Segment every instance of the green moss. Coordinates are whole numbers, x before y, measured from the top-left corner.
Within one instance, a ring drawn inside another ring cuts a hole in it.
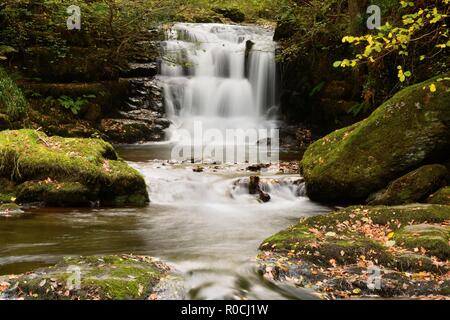
[[[59,182],[51,180],[45,180],[43,181],[28,181],[20,185],[17,190],[17,202],[21,203],[44,202],[48,205],[65,206],[77,206],[79,205],[84,206],[89,205],[90,199],[95,200],[97,195],[93,193],[85,186],[77,182]]]
[[[118,158],[112,146],[108,143],[98,139],[63,138],[54,136],[48,137],[44,133],[32,130],[0,131],[0,176],[21,183],[28,181],[42,181],[47,180],[56,181],[60,184],[35,184],[40,194],[52,196],[57,194],[57,186],[63,187],[60,191],[66,194],[83,194],[87,196],[83,186],[87,187],[92,195],[97,195],[103,205],[113,205],[117,202],[123,205],[134,205],[133,201],[138,201],[137,205],[142,205],[142,202],[148,202],[148,196],[144,179],[140,173],[130,167],[123,161]],[[24,198],[28,197],[22,192]]]
[[[398,93],[374,111],[370,117],[347,128],[341,129],[317,141],[308,148],[300,165],[301,171],[307,183],[308,194],[315,200],[340,202],[345,201],[353,201],[365,199],[371,193],[384,187],[391,181],[402,175],[405,171],[414,169],[431,156],[443,156],[450,147],[448,125],[450,121],[450,94],[448,82],[437,82],[435,77],[423,83],[408,87]],[[432,83],[437,83],[438,89],[434,94],[422,88]]]
[[[98,256],[66,258],[55,266],[39,270],[35,273],[23,275],[18,278],[18,286],[22,292],[26,293],[25,298],[32,299],[134,299],[145,299],[152,292],[152,288],[167,274],[169,268],[154,259],[149,257],[126,255],[119,256]],[[68,295],[67,281],[71,274],[69,268],[75,266],[80,270],[81,289],[72,290]]]
[[[312,217],[305,220],[305,223],[311,227],[316,227],[323,226],[327,230],[334,231],[336,224],[348,221],[365,218],[370,218],[374,223],[382,225],[389,225],[390,228],[397,229],[397,224],[420,223],[428,222],[433,223],[441,223],[450,219],[450,206],[419,204],[411,204],[413,205],[391,206],[352,206],[329,214]]]
[[[450,257],[450,247],[449,243],[450,237],[450,227],[437,226],[425,224],[416,225],[408,226],[402,229],[396,234],[395,239],[401,246],[411,249],[418,248],[423,248],[427,250],[429,254],[445,260]]]
[[[405,266],[409,265],[403,260],[399,260],[386,250],[385,244],[366,237],[364,233],[359,234],[356,230],[342,229],[337,225],[360,223],[364,221],[388,226],[390,230],[396,230],[400,227],[413,223],[440,223],[450,220],[450,206],[418,204],[392,207],[382,206],[356,206],[343,209],[329,214],[311,217],[302,220],[297,224],[266,239],[260,247],[261,250],[277,252],[284,254],[289,254],[301,259],[308,260],[324,265],[328,265],[331,258],[341,264],[354,264],[360,256],[364,256],[368,259],[377,260],[380,264],[392,266],[401,263]],[[441,249],[440,244],[434,243],[436,245]],[[413,265],[412,261],[409,266]]]
[[[430,194],[445,185],[448,174],[448,170],[444,165],[425,165],[409,173],[390,183],[387,188],[370,196],[368,200],[368,205],[396,205],[419,202],[426,199]]]
[[[445,187],[440,189],[436,192],[437,193],[432,194],[427,200],[428,203],[435,204],[450,205],[450,187]]]
[[[10,120],[14,121],[19,119],[23,115],[25,114],[28,108],[28,104],[22,92],[7,74],[4,69],[0,67],[0,112],[3,112],[7,114],[9,118],[8,121]]]

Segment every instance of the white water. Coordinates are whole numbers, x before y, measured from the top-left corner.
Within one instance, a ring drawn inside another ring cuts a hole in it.
[[[266,115],[276,108],[276,80],[275,45],[272,31],[255,27],[217,24],[176,24],[167,33],[167,40],[163,44],[163,60],[161,66],[161,78],[164,84],[166,112],[173,124],[168,131],[168,139],[175,142],[181,142],[180,130],[185,129],[193,135],[194,123],[201,123],[202,130],[213,129],[223,133],[228,129],[269,129],[275,126],[274,121]],[[247,41],[251,41],[253,45],[246,58]],[[203,136],[201,142],[194,139],[196,144],[204,144]]]

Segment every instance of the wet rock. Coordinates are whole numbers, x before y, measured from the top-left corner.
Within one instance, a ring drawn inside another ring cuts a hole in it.
[[[259,186],[260,181],[260,177],[258,176],[252,176],[249,178],[249,182],[248,189],[249,194],[258,194],[258,193],[260,189],[260,184]]]
[[[49,300],[121,300],[125,299],[142,300],[157,300],[160,296],[155,290],[159,283],[170,274],[170,268],[166,265],[153,257],[130,255],[119,255],[115,256],[95,256],[67,258],[52,267],[40,269],[32,272],[14,277],[3,292],[4,296],[14,299],[20,298],[30,300],[42,299]]]
[[[20,206],[14,203],[9,203],[7,204],[0,204],[0,217],[5,216],[13,216],[15,215],[24,213]]]
[[[165,118],[165,112],[162,100],[162,95],[161,88],[156,81],[146,78],[135,78],[131,79],[125,79],[129,87],[129,95],[128,102],[120,109],[116,118],[106,118],[101,120],[100,127],[100,131],[106,135],[112,141],[118,143],[133,143],[147,141],[162,141],[165,137],[165,130],[170,126],[171,122]]]
[[[163,140],[164,136],[160,128],[154,128],[151,124],[146,121],[135,120],[129,119],[102,119],[100,126],[100,130],[110,138],[113,141],[117,143],[133,143],[147,141],[158,141]]]
[[[259,190],[259,200],[264,203],[269,202],[271,199],[270,195],[267,193],[261,190]]]
[[[421,88],[435,82],[435,78],[422,83],[405,88],[374,111],[370,117],[349,127],[338,130],[312,144],[306,152],[300,166],[300,170],[306,181],[309,196],[314,200],[326,202],[360,201],[365,199],[374,192],[386,186],[389,182],[422,165],[429,159],[447,159],[450,146],[450,133],[448,124],[450,99],[448,84],[439,81],[438,90],[434,93]]]
[[[194,168],[193,171],[193,172],[200,173],[204,171],[204,168],[200,166],[198,166]]]
[[[158,72],[158,67],[156,63],[152,62],[148,63],[129,63],[128,68],[122,71],[121,73],[121,77],[128,78],[137,78],[154,77]]]
[[[425,165],[391,182],[386,189],[380,191],[370,196],[367,201],[369,205],[396,205],[419,202],[426,199],[430,194],[446,184],[446,180],[448,175],[448,171],[444,165]]]
[[[251,165],[246,168],[246,170],[253,172],[258,172],[262,170],[263,169],[269,168],[270,166],[270,164],[253,164],[255,165]]]

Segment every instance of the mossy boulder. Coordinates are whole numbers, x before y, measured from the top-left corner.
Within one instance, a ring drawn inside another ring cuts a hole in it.
[[[439,295],[449,295],[448,291],[442,290],[450,284],[448,277],[449,232],[450,206],[422,204],[397,206],[352,206],[328,214],[301,219],[297,224],[266,239],[260,247],[260,252],[257,259],[261,273],[270,279],[312,289],[327,298],[348,298],[352,296],[366,297],[364,296],[399,297]],[[379,276],[380,286],[368,287],[368,279],[370,275]]]
[[[54,266],[18,276],[4,295],[26,299],[67,300],[119,300],[128,299],[141,300],[148,299],[153,294],[156,299],[154,289],[162,279],[169,274],[170,268],[163,263],[154,258],[145,256],[125,255],[115,256],[95,256],[66,258]]]
[[[53,205],[77,205],[87,204],[88,200],[98,202],[102,205],[119,205],[124,206],[131,205],[144,206],[148,201],[148,194],[143,176],[126,164],[123,160],[119,159],[113,147],[108,143],[98,139],[63,138],[55,136],[49,137],[41,132],[33,130],[11,130],[0,132],[0,177],[8,179],[18,187],[16,191],[19,200],[26,202],[47,202]]]
[[[450,219],[450,206],[415,204],[416,205],[395,206],[391,207],[385,206],[353,206],[328,214],[303,219],[297,224],[266,239],[259,249],[285,254],[321,265],[328,265],[331,259],[339,264],[354,264],[361,256],[387,266],[394,267],[398,264],[398,257],[389,250],[388,242],[390,232],[404,234],[410,229],[398,229],[407,224],[442,223]],[[410,245],[402,241],[398,241],[397,245],[410,249]],[[437,239],[437,246],[441,244],[441,239]],[[402,250],[402,254],[406,253]]]
[[[8,203],[12,202],[15,197],[15,191],[16,187],[14,182],[13,182],[8,179],[0,177],[0,203]]]
[[[450,146],[450,85],[449,81],[437,81],[436,77],[425,82],[405,88],[379,107],[366,119],[351,126],[338,130],[317,141],[308,148],[300,165],[300,170],[306,181],[308,194],[313,200],[329,202],[343,202],[364,200],[372,193],[385,187],[389,182],[422,165],[425,161],[446,159]],[[434,82],[437,88],[437,92],[431,92],[425,88]]]
[[[442,165],[425,165],[391,182],[386,189],[380,191],[370,196],[367,202],[370,205],[396,205],[419,202],[426,199],[429,195],[441,187],[445,185],[448,175],[448,171],[446,167]]]
[[[49,206],[67,206],[71,207],[76,206],[89,206],[90,200],[94,201],[97,197],[97,194],[91,192],[89,188],[78,182],[60,182],[62,183],[49,179],[41,181],[28,181],[22,184],[18,188],[16,201],[19,203],[27,203],[42,202]]]
[[[443,226],[427,224],[420,224],[418,225],[412,225],[404,227],[396,234],[395,239],[398,243],[400,245],[409,249],[417,249],[424,248],[429,254],[445,260],[450,258],[450,247],[449,243],[450,237],[450,226]]]
[[[446,205],[450,205],[450,187],[448,186],[438,190],[438,191],[428,197],[427,202],[433,204],[439,204]]]

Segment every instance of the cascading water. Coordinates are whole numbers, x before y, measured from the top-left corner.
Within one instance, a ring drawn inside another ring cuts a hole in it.
[[[179,129],[185,129],[191,132],[194,130],[194,122],[201,123],[203,130],[214,129],[224,132],[228,129],[269,129],[275,126],[274,120],[267,116],[276,106],[276,78],[275,45],[272,31],[256,27],[216,24],[176,24],[167,33],[167,39],[163,44],[163,59],[161,65],[161,79],[163,83],[167,115],[173,124],[168,131],[170,141],[180,142]],[[194,141],[201,144],[205,141]]]
[[[264,239],[296,222],[300,216],[314,215],[330,210],[310,201],[305,195],[303,180],[297,174],[283,175],[276,171],[261,176],[260,189],[270,195],[270,201],[262,203],[255,194],[250,194],[250,176],[257,173],[247,171],[248,163],[202,164],[204,172],[194,172],[200,165],[171,160],[172,145],[180,145],[180,131],[192,131],[198,120],[204,128],[222,132],[227,129],[271,129],[277,124],[270,116],[277,104],[275,82],[276,72],[272,32],[261,28],[212,24],[177,24],[172,28],[164,45],[164,57],[161,67],[161,80],[164,87],[167,113],[173,124],[168,133],[172,142],[118,147],[118,152],[146,177],[151,202],[147,208],[61,209],[43,209],[29,217],[5,220],[0,222],[0,236],[4,235],[0,252],[0,274],[28,271],[34,267],[55,263],[67,255],[96,255],[126,253],[144,254],[159,257],[173,265],[180,272],[187,299],[252,299],[311,298],[311,292],[294,288],[287,288],[269,283],[258,276],[254,259],[259,246]],[[194,143],[205,144],[203,139]]]

